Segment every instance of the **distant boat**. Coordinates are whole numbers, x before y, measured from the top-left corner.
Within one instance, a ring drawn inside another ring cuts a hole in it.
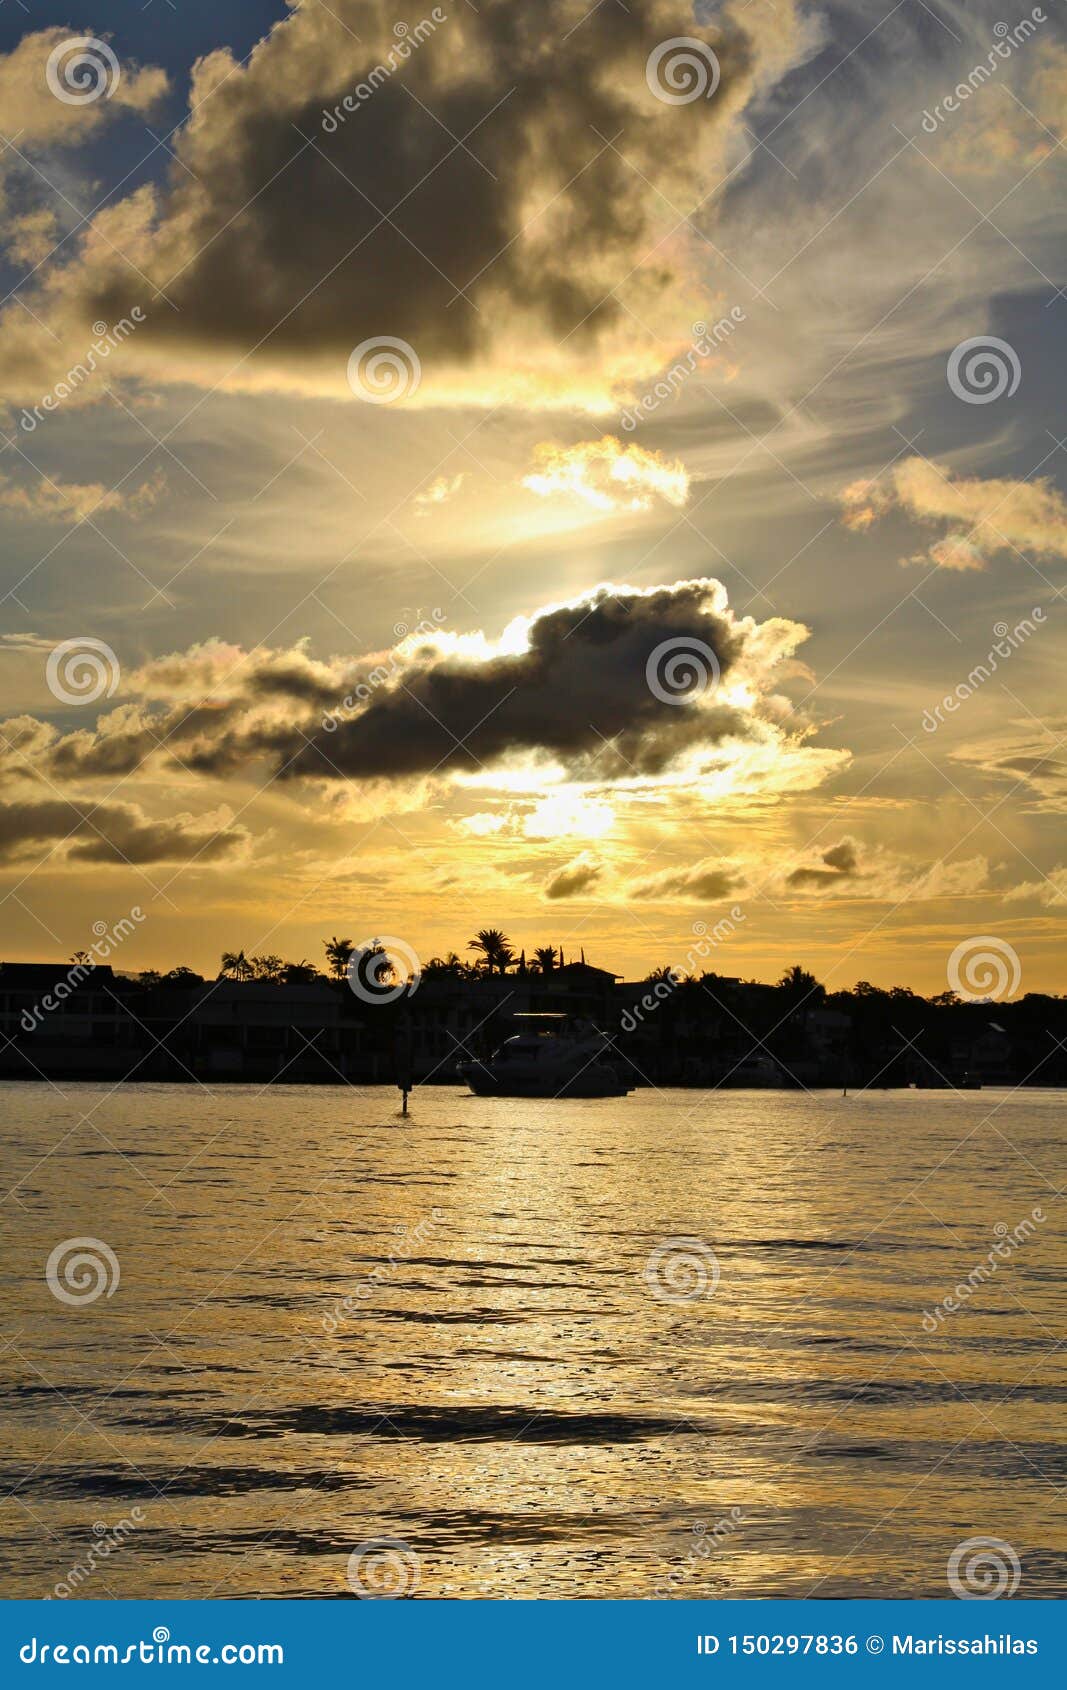
[[[550,1023],[547,1027],[531,1025],[506,1040],[486,1062],[474,1059],[457,1065],[457,1072],[475,1095],[491,1096],[591,1098],[625,1096],[634,1086],[626,1079],[620,1060],[613,1055],[608,1037],[591,1023],[547,1014],[516,1014],[514,1020],[526,1023]]]

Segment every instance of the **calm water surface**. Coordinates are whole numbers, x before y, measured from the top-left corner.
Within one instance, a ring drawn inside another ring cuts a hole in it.
[[[481,1100],[447,1087],[420,1091],[405,1122],[385,1089],[239,1088],[0,1085],[4,1133],[3,1403],[0,1593],[45,1596],[121,1521],[120,1544],[76,1588],[81,1597],[346,1596],[352,1550],[384,1536],[407,1547],[361,1560],[370,1584],[402,1577],[420,1597],[945,1596],[949,1554],[974,1535],[1006,1539],[1022,1563],[1021,1596],[1067,1596],[1067,1475],[1062,1094],[640,1093],[622,1101]],[[53,1247],[79,1236],[103,1241],[119,1261],[120,1284],[91,1302],[63,1303],[43,1277]],[[1037,1209],[1042,1216],[931,1334],[922,1320]]]

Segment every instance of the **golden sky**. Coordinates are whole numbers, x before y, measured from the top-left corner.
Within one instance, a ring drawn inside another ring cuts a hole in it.
[[[1,313],[0,886],[7,960],[64,958],[137,907],[144,913],[113,964],[215,970],[222,948],[319,959],[326,934],[398,936],[425,961],[493,925],[518,948],[552,942],[630,977],[685,960],[697,936],[730,917],[704,967],[764,979],[799,961],[836,988],[864,979],[939,992],[960,941],[995,934],[1019,954],[1022,990],[1064,990],[1063,570],[1067,538],[1062,411],[1065,31],[1055,6],[1002,19],[991,3],[823,8],[802,0],[691,6],[671,0],[526,0],[403,10],[387,0],[265,1],[252,14],[107,28],[105,18],[4,18],[0,72]]]

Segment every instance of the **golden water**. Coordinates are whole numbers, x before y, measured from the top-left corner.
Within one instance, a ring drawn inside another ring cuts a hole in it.
[[[485,1100],[445,1087],[418,1092],[406,1122],[387,1089],[240,1088],[0,1086],[4,1133],[2,1326],[5,1418],[0,1594],[46,1595],[122,1520],[119,1545],[75,1582],[80,1597],[346,1595],[351,1551],[381,1537],[400,1540],[422,1597],[944,1596],[951,1551],[974,1535],[1006,1540],[1021,1563],[1020,1597],[1067,1595],[1065,1310],[1061,1094],[639,1092],[622,1101]],[[43,1277],[50,1251],[77,1236],[105,1242],[120,1265],[119,1286],[87,1303],[59,1301]],[[1041,1216],[929,1333],[921,1320],[1037,1210]]]

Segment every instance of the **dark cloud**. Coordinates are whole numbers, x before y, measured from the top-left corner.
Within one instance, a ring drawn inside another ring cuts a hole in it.
[[[731,870],[706,862],[701,862],[681,871],[667,871],[636,882],[629,888],[629,897],[637,899],[650,900],[676,897],[706,901],[717,901],[744,886],[743,878]]]
[[[684,766],[692,781],[720,747],[728,757],[741,745],[779,743],[779,731],[761,704],[780,664],[806,635],[804,627],[775,618],[763,624],[733,618],[719,582],[701,579],[645,590],[602,587],[572,605],[547,609],[528,620],[525,649],[496,649],[487,641],[440,636],[376,655],[359,685],[348,657],[318,663],[301,647],[246,656],[235,648],[201,646],[153,660],[122,680],[141,703],[120,703],[89,728],[64,734],[27,716],[0,725],[7,747],[0,776],[13,789],[32,772],[62,783],[127,777],[148,765],[218,778],[255,771],[278,779],[371,782],[465,775],[527,760],[541,765],[548,780],[565,777],[595,787],[675,775]],[[742,682],[753,703],[724,702],[734,680]]]
[[[569,0],[485,0],[476,8],[449,3],[446,17],[399,61],[395,7],[380,0],[335,0],[334,7],[298,3],[241,69],[217,53],[200,66],[191,93],[196,112],[176,143],[179,158],[144,259],[174,309],[155,308],[140,335],[144,345],[161,340],[256,353],[260,360],[330,354],[343,360],[363,338],[390,334],[411,341],[424,363],[471,364],[521,322],[552,339],[592,340],[622,312],[610,289],[647,254],[674,200],[695,208],[709,170],[708,139],[740,104],[749,85],[754,53],[748,35],[734,22],[706,32],[680,0],[636,0],[584,10]],[[714,97],[674,106],[654,97],[646,83],[647,55],[665,39],[697,34],[713,42],[722,77]],[[90,309],[109,322],[123,316],[144,283],[115,259],[112,278],[97,286]],[[671,273],[662,253],[648,271],[665,285]]]
[[[56,857],[75,862],[143,864],[161,862],[185,862],[194,857],[203,864],[230,858],[243,849],[248,837],[245,829],[179,814],[160,822],[148,819],[136,805],[119,802],[81,805],[60,799],[8,802],[0,808],[0,863],[20,860],[30,848],[51,844],[62,848]]]
[[[180,764],[186,748],[223,731],[227,723],[239,717],[243,707],[235,700],[223,705],[180,706],[152,715],[137,711],[127,713],[122,725],[98,733],[78,730],[53,743],[47,754],[47,769],[53,777],[67,779],[123,776],[135,771],[157,752]]]
[[[786,882],[790,887],[815,889],[832,885],[859,875],[859,865],[855,842],[847,838],[820,855],[821,867],[801,867],[787,875]]]
[[[436,771],[471,772],[515,755],[539,753],[563,764],[572,778],[609,781],[635,774],[656,776],[686,749],[748,734],[749,717],[696,686],[665,702],[648,683],[648,666],[663,645],[694,651],[706,667],[709,652],[725,677],[745,651],[746,632],[727,615],[711,608],[714,583],[697,580],[643,594],[603,589],[588,601],[543,613],[531,622],[528,651],[478,660],[425,649],[395,677],[372,693],[360,711],[328,732],[318,723],[301,729],[284,722],[233,730],[182,755],[187,767],[224,774],[259,756],[269,756],[285,777],[412,778]]]
[[[561,900],[577,896],[595,886],[603,874],[603,864],[584,853],[577,858],[563,866],[552,875],[544,886],[543,893],[547,900]]]

